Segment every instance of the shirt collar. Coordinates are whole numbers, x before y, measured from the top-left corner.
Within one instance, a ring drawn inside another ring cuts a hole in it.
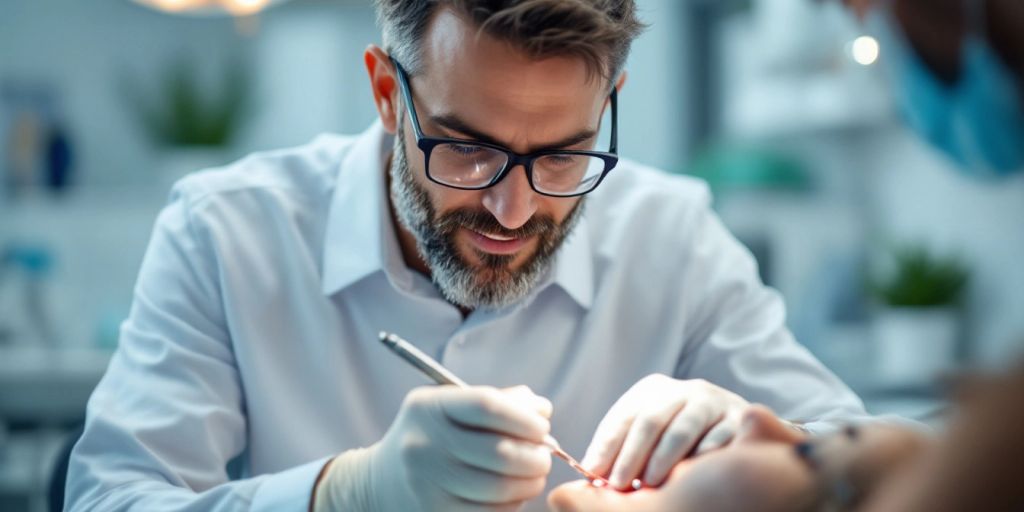
[[[341,162],[328,212],[324,243],[322,267],[322,291],[328,295],[334,294],[376,271],[383,269],[385,260],[383,228],[383,219],[390,217],[385,194],[384,173],[389,138],[379,120],[357,138]]]
[[[378,271],[385,271],[393,285],[408,289],[413,286],[412,271],[404,264],[390,212],[384,177],[384,167],[392,147],[393,137],[384,130],[381,123],[377,121],[357,139],[342,161],[328,213],[324,244],[322,268],[322,293],[331,295]],[[589,232],[584,211],[573,231],[560,248],[553,267],[553,276],[541,283],[541,287],[556,283],[583,308],[590,308],[593,297],[593,279]]]
[[[589,309],[592,304],[594,291],[591,243],[587,219],[586,210],[584,210],[572,232],[568,236],[556,256],[553,282],[559,286],[583,308]]]

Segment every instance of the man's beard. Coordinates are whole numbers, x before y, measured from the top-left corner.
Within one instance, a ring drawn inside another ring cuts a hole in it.
[[[399,221],[414,237],[419,254],[429,267],[433,281],[448,302],[469,309],[497,309],[515,303],[526,296],[546,273],[557,250],[571,232],[582,214],[584,201],[580,199],[560,225],[549,215],[536,214],[521,227],[511,230],[504,227],[485,209],[460,208],[437,215],[426,190],[415,180],[408,163],[405,151],[403,123],[399,122],[390,167],[390,193],[391,201]],[[509,267],[517,255],[499,255],[475,251],[481,263],[474,265],[461,255],[455,241],[460,228],[498,236],[520,238],[537,236],[537,248],[521,266],[514,270]]]

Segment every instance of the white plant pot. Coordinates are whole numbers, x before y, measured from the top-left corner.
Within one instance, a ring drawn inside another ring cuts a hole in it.
[[[946,307],[909,308],[887,308],[879,311],[874,320],[873,326],[879,377],[887,383],[900,384],[927,384],[933,382],[935,378],[955,368],[959,319],[954,309]]]
[[[159,154],[158,169],[161,187],[168,189],[179,180],[191,173],[200,170],[227,164],[231,158],[231,153],[228,148],[219,146],[176,146],[163,149]]]

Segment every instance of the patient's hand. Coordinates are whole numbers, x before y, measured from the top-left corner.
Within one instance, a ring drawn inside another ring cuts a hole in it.
[[[598,512],[605,511],[653,512],[676,511],[744,511],[805,510],[810,508],[816,498],[814,476],[792,447],[806,437],[780,422],[767,408],[752,405],[744,414],[740,429],[733,444],[695,458],[683,460],[674,467],[667,481],[657,489],[643,489],[634,492],[624,493],[612,489],[592,487],[587,481],[572,482],[558,487],[549,495],[548,503],[554,510]]]

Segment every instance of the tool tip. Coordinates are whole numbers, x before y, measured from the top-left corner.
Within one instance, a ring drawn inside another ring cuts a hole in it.
[[[380,341],[387,345],[397,345],[404,340],[400,337],[393,333],[389,333],[382,330],[379,334]]]
[[[558,441],[552,436],[549,434],[544,437],[544,444],[553,450],[558,451],[563,451]]]

